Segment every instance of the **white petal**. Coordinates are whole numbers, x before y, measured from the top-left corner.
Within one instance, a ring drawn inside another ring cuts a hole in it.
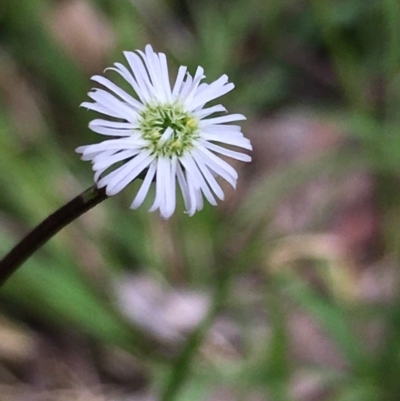
[[[247,138],[243,137],[238,138],[230,135],[213,134],[205,132],[202,132],[201,135],[202,139],[209,141],[211,141],[223,143],[239,147],[250,150],[252,150],[252,146],[250,142]]]
[[[81,107],[85,107],[86,109],[95,111],[102,114],[117,118],[121,118],[124,119],[124,116],[121,117],[121,113],[117,112],[115,112],[109,108],[104,106],[97,103],[84,102],[80,104]]]
[[[98,184],[101,187],[105,185],[107,186],[106,191],[109,196],[114,195],[119,192],[132,181],[150,164],[153,157],[147,152],[143,152],[116,170],[101,179]]]
[[[159,53],[160,67],[161,67],[162,81],[167,101],[172,101],[172,97],[171,86],[169,76],[168,68],[167,59],[164,53]]]
[[[125,150],[111,156],[105,155],[104,156],[104,152],[99,155],[94,162],[93,167],[94,170],[105,169],[118,162],[132,157],[138,154],[140,150]]]
[[[192,156],[189,154],[181,158],[180,160],[183,166],[185,167],[187,174],[190,178],[192,183],[195,188],[200,188],[204,194],[209,203],[215,206],[217,203],[211,192],[200,171],[198,167],[194,162]]]
[[[198,87],[196,93],[196,95],[198,95],[204,91],[204,90],[210,86],[209,84],[205,83],[201,83]]]
[[[178,74],[175,83],[172,93],[172,97],[175,99],[180,92],[181,88],[187,69],[187,67],[185,66],[181,66],[178,71]]]
[[[179,186],[180,186],[185,206],[185,208],[189,215],[191,216],[195,213],[196,209],[195,205],[191,200],[188,184],[187,183],[181,167],[179,163],[177,165],[177,177]]]
[[[175,209],[176,204],[175,193],[175,181],[176,163],[171,161],[169,158],[160,158],[158,161],[157,171],[159,171],[163,174],[157,175],[157,181],[156,188],[157,192],[160,192],[159,205],[161,215],[164,219],[168,219],[173,213]]]
[[[180,97],[180,99],[188,104],[191,102],[199,85],[201,80],[204,79],[204,70],[203,68],[199,66],[196,71],[193,81],[190,86],[190,88],[188,92],[184,94],[182,93]]]
[[[91,145],[83,145],[85,146],[80,146],[76,148],[75,147],[75,152],[79,153],[83,153],[86,149],[89,146],[93,146]]]
[[[92,146],[95,146],[93,145],[86,145],[84,146],[76,147],[75,152],[83,154],[82,155],[81,160],[91,160],[92,158],[93,153],[94,155],[102,153],[104,151],[96,151],[95,148],[92,152]],[[111,151],[112,154],[115,151]]]
[[[194,152],[200,152],[202,157],[205,164],[217,174],[223,178],[235,188],[238,176],[238,175],[235,169],[227,163],[204,147],[200,145]]]
[[[128,62],[133,73],[137,83],[139,87],[137,94],[143,96],[145,102],[149,102],[153,97],[154,89],[149,79],[148,72],[147,72],[143,63],[139,56],[132,52],[123,52]]]
[[[156,190],[155,199],[151,207],[150,206],[149,212],[153,212],[158,209],[160,209],[160,214],[163,215],[165,201],[164,190],[165,176],[166,172],[163,166],[163,158],[157,158],[156,177]]]
[[[188,73],[186,75],[186,79],[183,83],[179,94],[178,97],[178,99],[184,99],[189,93],[192,86],[193,80],[192,76]],[[186,103],[185,106],[187,106]]]
[[[99,179],[101,175],[106,169],[99,169],[101,170],[97,170],[94,175],[94,181],[97,182],[98,182]]]
[[[207,148],[213,151],[224,155],[244,162],[249,162],[252,160],[250,156],[246,154],[230,150],[217,145],[213,144],[209,142],[205,142],[204,145]]]
[[[176,206],[176,175],[177,159],[175,155],[171,160],[168,161],[168,175],[166,183],[166,218],[168,218],[174,213]]]
[[[192,101],[190,105],[190,109],[193,110],[199,106],[204,104],[218,97],[220,97],[232,90],[235,86],[231,83],[227,83],[228,78],[225,74],[217,80],[212,83],[200,92],[197,92]]]
[[[198,211],[202,210],[204,206],[203,198],[202,193],[200,189],[195,189],[194,187],[194,193],[196,209]]]
[[[96,120],[92,120],[89,124],[89,126],[92,130],[92,126],[97,126],[101,127],[114,128],[124,130],[132,129],[133,128],[137,128],[137,124],[133,123],[125,122],[118,122],[101,119],[94,119]]]
[[[218,105],[203,109],[202,109],[193,113],[198,119],[201,119],[210,115],[217,112],[226,112],[226,108],[221,105]]]
[[[241,114],[232,114],[230,115],[222,116],[204,120],[203,119],[200,123],[200,127],[202,128],[206,127],[210,125],[231,122],[235,121],[246,120],[246,117]]]
[[[113,182],[107,186],[106,191],[107,195],[111,196],[116,194],[122,190],[128,185],[136,179],[140,173],[148,167],[152,160],[153,159],[149,156],[144,160],[135,166],[132,166],[130,170],[123,179],[118,182]]]
[[[194,187],[194,186],[190,176],[189,178],[188,172],[186,170],[185,176],[188,187],[189,192],[190,200],[192,207],[189,213],[189,216],[193,216],[193,214],[197,211],[202,210],[203,206],[203,201],[202,194],[200,189]]]
[[[145,178],[139,190],[130,207],[133,209],[137,209],[143,202],[147,195],[151,184],[154,178],[156,170],[156,161],[153,161],[150,165],[147,173],[146,174]]]
[[[98,126],[94,125],[90,123],[89,128],[94,132],[102,135],[113,136],[128,137],[132,135],[132,131],[131,130],[123,129],[115,129]]]
[[[91,160],[95,157],[100,154],[112,155],[112,154],[116,152],[114,150],[106,151],[91,151],[90,148],[94,145],[85,145],[87,146],[82,146],[75,149],[75,150],[77,153],[81,153],[82,155],[81,159],[87,161],[87,160]]]
[[[150,80],[153,86],[154,90],[153,96],[164,103],[165,99],[165,95],[163,91],[163,86],[161,82],[161,69],[159,63],[158,55],[155,53],[150,45],[147,45],[145,49],[145,53],[138,50],[138,52],[142,57],[144,63],[147,69],[147,71],[150,77]]]
[[[146,146],[146,141],[142,140],[133,141],[131,138],[122,138],[118,139],[112,139],[101,142],[97,144],[89,145],[86,146],[82,153],[85,155],[89,153],[112,150],[116,151],[120,150],[135,149],[141,149],[145,144]]]
[[[113,92],[123,100],[128,103],[137,110],[142,110],[145,106],[134,98],[108,79],[104,77],[96,75],[91,78],[94,81],[104,86]]]
[[[93,161],[91,160],[99,154],[104,152],[96,152],[94,153],[86,154],[81,156],[81,160],[86,161]]]
[[[128,121],[132,115],[136,117],[137,113],[133,107],[126,103],[120,100],[113,95],[101,89],[96,89],[88,93],[88,96],[96,102],[112,112],[120,118],[124,119]]]
[[[215,179],[208,168],[203,161],[201,155],[200,157],[198,153],[197,154],[193,154],[193,157],[196,163],[204,177],[206,181],[210,186],[213,191],[220,200],[224,200],[224,194],[220,186]]]
[[[144,103],[150,99],[148,93],[143,91],[139,86],[139,85],[134,77],[125,66],[119,63],[114,63],[115,67],[110,67],[105,70],[112,70],[116,72],[120,75],[131,85],[135,92],[138,96],[140,100]]]
[[[159,99],[164,102],[170,99],[170,90],[168,74],[168,68],[166,64],[166,58],[165,54],[161,53],[155,53],[149,44],[146,48],[146,56],[145,60],[152,77],[153,82],[159,95]],[[163,63],[161,63],[161,58],[165,59]]]
[[[210,126],[209,126],[204,130],[205,132],[214,133],[229,133],[229,136],[233,134],[238,136],[243,137],[243,134],[239,131],[241,131],[241,126],[237,125],[222,125],[214,124]]]
[[[159,146],[157,147],[162,147],[163,144],[170,138],[174,131],[171,127],[167,127],[167,128],[163,134],[161,136],[157,144]]]

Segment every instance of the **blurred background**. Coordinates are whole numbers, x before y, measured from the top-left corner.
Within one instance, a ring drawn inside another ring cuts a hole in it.
[[[101,204],[63,230],[31,258],[0,291],[0,401],[105,400],[159,401],[387,401],[400,399],[400,302],[399,294],[400,222],[400,2],[396,0],[89,0],[0,0],[0,250],[4,255],[24,234],[55,210],[93,184],[91,166],[74,152],[75,147],[102,140],[86,127],[95,114],[78,107],[92,86],[90,78],[115,62],[124,62],[122,50],[143,49],[147,43],[167,54],[173,78],[180,65],[187,65],[192,75],[199,64],[205,68],[208,83],[226,73],[237,87],[220,101],[232,112],[248,116],[242,130],[254,145],[252,164],[234,164],[240,177],[236,192],[226,186],[227,199],[217,207],[207,206],[190,219],[183,212],[182,201],[176,214],[167,223],[143,207],[137,211],[128,210],[138,184]]]

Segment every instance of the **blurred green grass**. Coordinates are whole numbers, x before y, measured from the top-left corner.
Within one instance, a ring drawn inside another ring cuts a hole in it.
[[[351,145],[267,171],[249,169],[238,202],[222,208],[209,208],[190,219],[179,213],[167,224],[142,209],[134,212],[126,209],[135,187],[105,203],[68,227],[28,261],[0,292],[6,314],[17,320],[28,315],[52,328],[77,330],[103,344],[112,344],[144,357],[151,365],[152,378],[163,400],[206,399],[212,389],[222,385],[234,387],[239,399],[249,399],[253,392],[277,401],[297,399],[290,391],[294,375],[303,371],[316,372],[328,390],[326,399],[337,401],[397,400],[399,395],[400,351],[400,305],[397,295],[386,305],[355,304],[317,291],[301,275],[269,269],[265,262],[273,250],[275,237],[269,225],[278,208],[293,191],[325,173],[339,180],[355,170],[364,169],[374,178],[376,198],[382,220],[383,251],[380,259],[391,258],[398,269],[400,212],[398,177],[400,161],[399,109],[400,103],[400,5],[396,0],[334,1],[213,1],[155,0],[143,2],[101,0],[88,2],[114,38],[113,46],[103,51],[101,62],[87,69],[63,46],[49,27],[50,12],[64,2],[37,0],[4,0],[0,5],[0,158],[1,252],[5,253],[20,236],[62,204],[91,185],[92,176],[89,165],[82,163],[72,149],[97,138],[86,128],[91,115],[78,107],[91,85],[88,78],[121,58],[121,51],[142,48],[147,42],[167,54],[175,68],[184,63],[192,70],[202,64],[210,81],[226,72],[237,87],[224,101],[230,111],[246,113],[251,123],[289,108],[306,108],[341,127]],[[145,271],[168,284],[207,289],[212,295],[212,308],[202,325],[190,336],[175,360],[165,356],[160,343],[155,347],[149,333],[125,320],[114,306],[113,280],[125,272]],[[317,321],[336,345],[346,363],[345,369],[295,362],[288,350],[288,304],[296,306]],[[213,321],[220,312],[233,309],[247,346],[244,356],[229,362],[200,362],[197,353]],[[256,289],[268,316],[269,336],[256,339],[252,333],[254,329],[244,318],[251,307],[235,291],[235,281],[243,275],[257,273],[261,277]],[[370,322],[383,321],[384,333],[377,349],[373,352],[356,329],[357,322]],[[173,258],[163,246],[166,236],[173,249]],[[318,269],[316,262],[311,266],[325,278],[327,269]],[[310,225],[310,231],[322,230],[318,225]],[[25,100],[28,95],[36,108]]]

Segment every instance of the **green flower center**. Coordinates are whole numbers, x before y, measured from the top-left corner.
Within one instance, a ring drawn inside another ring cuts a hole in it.
[[[139,128],[143,138],[149,141],[149,149],[158,155],[170,157],[174,155],[180,156],[188,150],[194,147],[194,141],[200,137],[198,121],[194,116],[184,111],[182,107],[178,104],[167,104],[149,105],[140,113],[139,122]]]

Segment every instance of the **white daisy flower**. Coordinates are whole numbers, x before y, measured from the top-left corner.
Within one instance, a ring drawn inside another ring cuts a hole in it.
[[[166,56],[162,53],[155,53],[151,46],[147,45],[144,52],[123,52],[131,70],[118,62],[111,68],[125,79],[136,94],[136,99],[104,76],[93,76],[92,80],[108,89],[93,89],[88,95],[94,102],[85,102],[80,105],[112,118],[108,119],[96,119],[90,122],[89,127],[95,133],[115,137],[96,144],[78,147],[76,151],[82,154],[82,160],[91,160],[95,173],[94,178],[99,188],[105,187],[106,195],[111,196],[117,194],[138,177],[145,178],[130,208],[136,209],[141,205],[148,194],[151,183],[155,180],[155,200],[149,211],[159,210],[162,217],[167,220],[174,212],[176,205],[176,181],[182,193],[187,213],[191,216],[203,207],[203,195],[212,206],[217,204],[215,197],[224,200],[224,192],[215,177],[220,176],[235,188],[238,176],[234,168],[218,155],[222,155],[246,162],[252,161],[250,155],[224,148],[220,144],[231,145],[252,151],[251,142],[242,135],[240,126],[225,124],[246,119],[242,114],[233,114],[210,118],[213,113],[227,111],[221,104],[206,108],[205,104],[231,91],[234,87],[225,74],[211,84],[202,83],[204,68],[198,67],[193,78],[187,71],[187,67],[180,66],[175,84],[171,88]]]

